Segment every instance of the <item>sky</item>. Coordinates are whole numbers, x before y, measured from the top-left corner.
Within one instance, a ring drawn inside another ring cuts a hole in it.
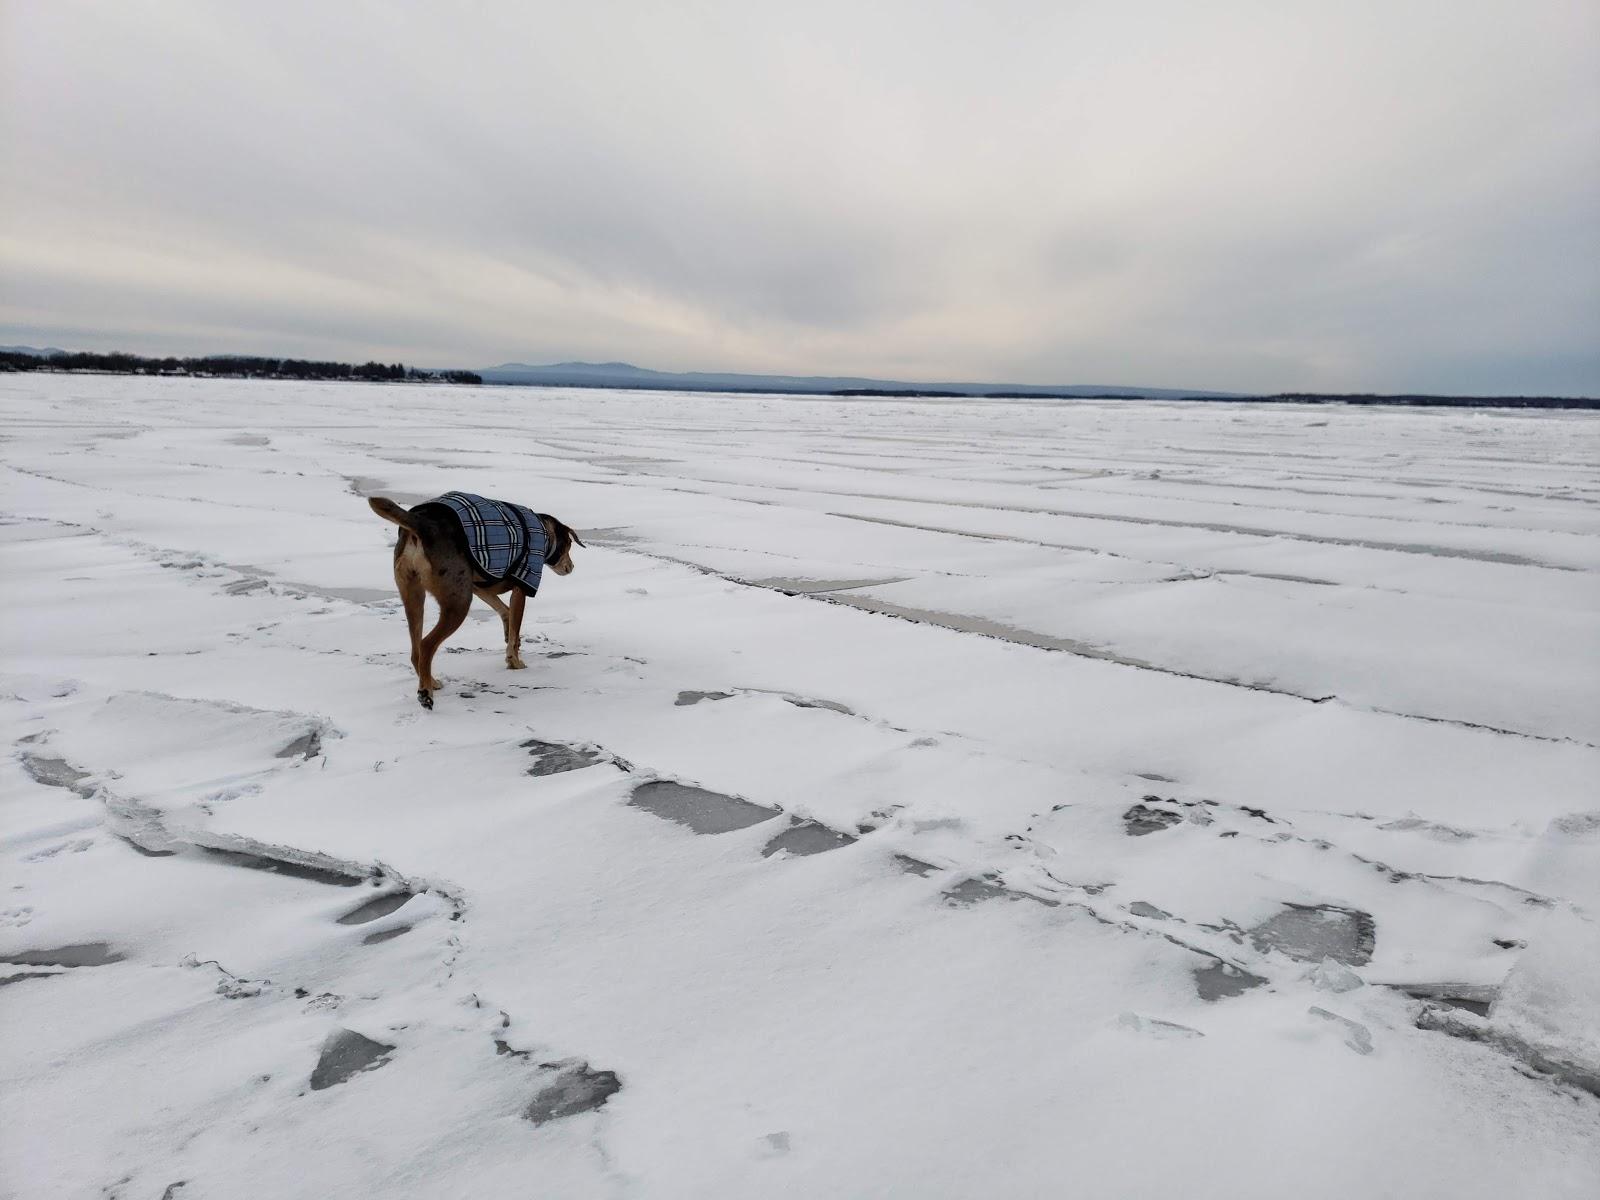
[[[311,3],[0,0],[0,343],[160,354],[240,352],[467,367],[511,361],[621,360],[655,368],[1255,391],[1351,390],[1600,395],[1600,5],[1591,0],[986,2],[628,3]]]

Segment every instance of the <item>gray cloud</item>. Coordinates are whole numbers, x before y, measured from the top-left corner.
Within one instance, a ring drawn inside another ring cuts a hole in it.
[[[154,352],[249,350],[474,365],[510,359],[624,358],[659,367],[1266,389],[1291,387],[1600,392],[1600,11],[1591,3],[1056,3],[820,3],[790,10],[747,4],[12,4],[1,10],[0,338]]]

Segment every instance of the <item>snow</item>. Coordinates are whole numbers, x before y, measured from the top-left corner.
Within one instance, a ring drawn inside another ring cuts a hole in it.
[[[0,647],[0,859],[0,1187],[24,1196],[259,1196],[956,1196],[1593,1195],[1600,1176],[1600,1098],[1585,1089],[1600,1021],[1592,977],[1600,902],[1600,423],[1591,414],[1107,402],[953,402],[31,376],[0,380]],[[568,520],[591,546],[528,607],[525,672],[504,669],[498,620],[482,606],[440,654],[438,708],[419,709],[389,568],[390,533],[362,497],[416,501],[452,487],[518,501]],[[1488,1020],[1454,1007],[1499,996]]]

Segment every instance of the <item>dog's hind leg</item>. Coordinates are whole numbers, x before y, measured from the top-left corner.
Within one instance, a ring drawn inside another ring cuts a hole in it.
[[[418,676],[420,697],[422,675],[421,654],[425,596],[424,585],[415,571],[397,561],[395,569],[395,577],[408,624],[411,647],[411,663]]]
[[[434,628],[422,639],[420,647],[418,701],[426,708],[433,708],[432,693],[441,687],[432,672],[433,659],[440,645],[461,625],[470,609],[472,592],[464,589],[458,592],[453,591],[440,601],[440,617]]]

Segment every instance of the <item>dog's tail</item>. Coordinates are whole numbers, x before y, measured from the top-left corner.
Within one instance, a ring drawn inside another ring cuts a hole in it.
[[[381,497],[368,497],[368,503],[372,510],[381,517],[413,533],[419,533],[408,512],[392,500]]]

